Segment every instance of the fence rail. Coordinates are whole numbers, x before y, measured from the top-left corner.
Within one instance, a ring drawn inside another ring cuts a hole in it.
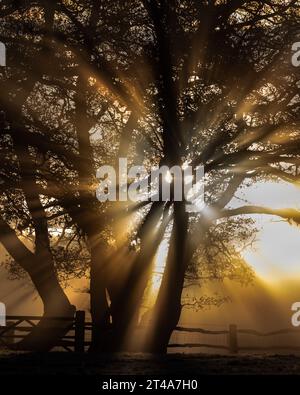
[[[26,316],[7,316],[7,325],[4,327],[0,327],[0,345],[10,347],[15,341],[24,339],[29,332],[37,325],[40,320],[52,322],[69,322],[66,333],[57,344],[57,347],[61,347],[70,352],[84,352],[86,348],[92,343],[86,340],[86,334],[92,330],[92,323],[87,321],[86,322],[85,311],[77,311],[74,317],[54,317]],[[207,335],[226,335],[226,344],[212,344],[200,342],[175,342],[169,344],[168,348],[204,348],[226,350],[230,353],[236,354],[240,351],[268,351],[284,349],[287,350],[300,351],[300,346],[283,345],[263,346],[239,346],[239,335],[243,334],[260,337],[271,337],[276,335],[280,335],[294,333],[300,335],[300,329],[290,328],[267,332],[262,332],[250,329],[240,329],[234,324],[230,324],[227,330],[209,330],[201,328],[192,328],[179,326],[175,328],[175,332],[184,333],[182,332],[193,334],[197,333]]]
[[[282,329],[274,331],[268,332],[261,332],[256,330],[248,329],[238,329],[237,325],[233,324],[230,324],[228,330],[216,330],[216,331],[199,328],[177,327],[176,331],[180,332],[195,333],[211,335],[227,335],[227,345],[220,345],[205,343],[173,343],[169,344],[169,348],[179,348],[183,347],[194,348],[200,348],[202,347],[216,349],[223,349],[228,350],[231,354],[236,354],[240,351],[260,351],[291,350],[298,351],[300,350],[300,346],[283,345],[261,346],[239,346],[239,334],[245,334],[253,336],[262,337],[271,337],[277,335],[289,334],[292,333],[300,335],[300,329],[290,328]]]
[[[91,323],[85,321],[85,311],[77,311],[74,317],[51,317],[29,316],[17,316],[13,315],[5,317],[7,322],[5,327],[0,327],[0,346],[11,347],[15,340],[21,340],[25,338],[27,334],[31,332],[33,328],[37,326],[41,319],[45,322],[55,323],[62,322],[69,323],[66,328],[66,333],[57,344],[56,347],[61,347],[67,351],[84,352],[85,345],[88,345],[85,339],[85,332],[91,330]],[[54,330],[55,326],[53,326]]]

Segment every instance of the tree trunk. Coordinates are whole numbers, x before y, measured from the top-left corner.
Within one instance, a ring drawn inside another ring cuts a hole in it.
[[[173,331],[177,325],[180,318],[182,306],[181,305],[181,298],[186,269],[186,249],[188,226],[188,216],[185,210],[185,202],[174,202],[174,220],[168,256],[163,278],[155,306],[153,312],[153,321],[150,322],[150,334],[148,343],[145,351],[155,353],[166,353],[169,340]]]
[[[143,298],[144,293],[151,275],[153,259],[165,232],[169,219],[168,210],[164,210],[164,204],[161,202],[157,202],[152,205],[141,227],[139,235],[141,241],[139,253],[132,263],[129,274],[112,298],[111,312],[113,323],[113,333],[111,339],[111,345],[114,351],[127,351],[125,340],[129,329],[138,325],[139,313]],[[162,216],[162,222],[159,229],[155,229],[157,224]]]
[[[60,339],[66,332],[70,324],[63,321],[49,321],[46,317],[74,317],[75,307],[71,305],[67,297],[59,283],[54,268],[53,261],[46,251],[41,255],[37,255],[31,252],[21,241],[17,236],[13,229],[0,217],[0,240],[7,251],[18,264],[27,272],[35,287],[44,305],[44,313],[43,317],[37,326],[30,333],[26,338],[15,345],[16,349],[22,349],[36,351],[47,351],[54,347]]]
[[[39,264],[38,269],[28,270],[29,275],[43,303],[44,309],[43,317],[37,325],[24,340],[20,341],[16,346],[17,349],[40,351],[47,351],[55,347],[68,330],[72,322],[47,319],[50,317],[67,317],[73,320],[76,310],[75,306],[71,305],[67,297],[59,283],[56,275],[51,264],[40,264],[40,260],[38,258]]]
[[[91,261],[90,284],[91,318],[92,316],[92,343],[90,348],[90,352],[103,352],[107,351],[109,344],[108,339],[111,328],[109,307],[108,302],[106,285],[108,281],[107,276],[107,265],[108,259],[107,255],[108,253],[107,248],[100,241],[93,246],[91,246]]]

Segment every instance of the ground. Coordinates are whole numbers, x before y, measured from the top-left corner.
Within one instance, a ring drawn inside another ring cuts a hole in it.
[[[183,375],[196,375],[219,374],[223,375],[242,374],[278,375],[291,374],[300,375],[300,356],[292,355],[243,355],[233,356],[198,354],[172,354],[164,356],[154,356],[136,354],[130,355],[99,356],[86,354],[62,353],[17,353],[0,352],[0,375],[49,375],[91,375],[95,376],[102,375],[137,375],[141,374],[154,375],[166,375],[170,374]]]

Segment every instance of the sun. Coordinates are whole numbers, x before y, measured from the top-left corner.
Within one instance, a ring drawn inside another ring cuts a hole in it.
[[[259,277],[264,280],[270,282],[276,282],[297,277],[300,279],[300,227],[273,216],[252,215],[253,218],[259,230],[255,244],[249,247],[243,252],[243,256],[248,263],[252,266]],[[243,191],[243,195],[250,203],[275,208],[279,208],[292,207],[299,208],[300,196],[300,188],[283,182],[270,182],[266,183],[259,183]]]

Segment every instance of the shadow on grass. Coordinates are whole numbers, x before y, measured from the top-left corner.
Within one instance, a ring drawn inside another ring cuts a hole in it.
[[[98,355],[88,354],[80,354],[60,352],[42,353],[24,353],[0,352],[0,375],[18,375],[22,376],[41,375],[87,375],[91,376],[106,375],[167,375],[171,374],[186,375],[210,375],[253,374],[258,375],[300,374],[300,356],[290,355],[245,355],[233,356],[198,354],[173,354],[158,356],[139,354]]]

